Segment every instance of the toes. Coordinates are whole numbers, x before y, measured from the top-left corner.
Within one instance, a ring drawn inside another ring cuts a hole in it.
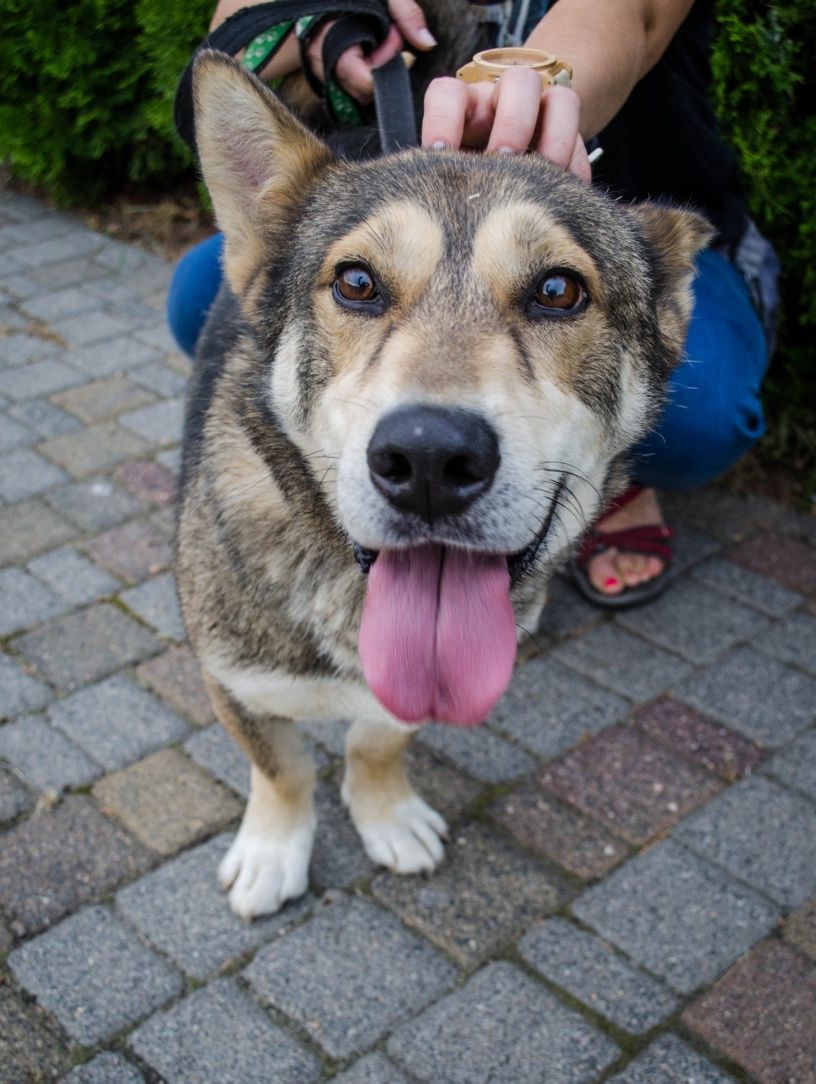
[[[309,820],[286,836],[271,839],[266,836],[240,832],[219,867],[219,879],[223,888],[229,890],[229,903],[234,912],[245,919],[276,912],[287,900],[296,898],[305,892],[308,884],[308,865],[312,847],[314,823]]]
[[[618,552],[615,548],[611,548],[591,558],[588,564],[587,571],[590,582],[595,589],[605,594],[613,595],[618,594],[623,590],[624,584],[616,563]]]
[[[389,817],[373,823],[357,824],[367,853],[371,860],[398,873],[407,874],[433,870],[444,858],[444,849],[441,838],[447,835],[447,826],[443,818],[416,795],[394,807]]]

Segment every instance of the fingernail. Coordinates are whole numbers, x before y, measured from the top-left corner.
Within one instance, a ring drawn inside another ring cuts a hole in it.
[[[519,153],[516,149],[508,146],[502,146],[497,149],[496,153],[502,155],[515,155]]]
[[[430,149],[438,151],[451,149],[450,144],[440,140],[433,143]]]
[[[421,30],[417,31],[416,36],[417,43],[424,46],[429,49],[433,48],[437,45],[437,41],[432,34],[427,28],[422,28]]]
[[[614,577],[608,577],[604,582],[604,586],[607,588],[615,587],[619,585],[618,579]]]

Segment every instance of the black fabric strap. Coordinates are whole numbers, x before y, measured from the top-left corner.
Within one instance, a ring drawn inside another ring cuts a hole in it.
[[[197,49],[181,76],[174,103],[174,120],[179,134],[192,150],[196,152],[192,84],[193,64],[199,52],[210,49],[233,55],[274,24],[311,15],[335,14],[338,20],[327,35],[324,44],[324,70],[331,73],[340,55],[351,45],[361,44],[368,53],[384,40],[390,28],[390,21],[385,3],[380,0],[274,0],[238,11],[208,35]],[[417,134],[409,77],[402,57],[397,55],[386,65],[373,71],[377,117],[383,153],[417,145]]]

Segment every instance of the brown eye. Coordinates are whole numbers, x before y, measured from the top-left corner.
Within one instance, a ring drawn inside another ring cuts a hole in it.
[[[572,274],[560,271],[555,271],[550,273],[539,282],[532,296],[530,305],[531,315],[570,315],[582,310],[587,299],[586,291],[580,281]]]
[[[361,265],[350,265],[340,269],[335,277],[333,288],[335,299],[341,304],[347,303],[353,307],[362,306],[367,307],[380,301],[380,294],[371,272],[365,267]]]

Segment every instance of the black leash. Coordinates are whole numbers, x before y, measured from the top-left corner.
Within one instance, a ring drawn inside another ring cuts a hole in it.
[[[215,50],[233,56],[271,26],[313,15],[336,17],[336,22],[327,35],[323,47],[323,65],[327,78],[332,74],[338,59],[350,46],[360,44],[367,55],[385,40],[391,26],[386,4],[375,0],[274,0],[255,6],[241,9],[210,33],[199,46],[181,76],[174,103],[174,118],[177,130],[189,147],[196,153],[192,77],[195,58],[202,50]],[[408,72],[402,56],[397,54],[391,61],[373,71],[375,109],[382,153],[387,154],[418,145],[416,121]]]

